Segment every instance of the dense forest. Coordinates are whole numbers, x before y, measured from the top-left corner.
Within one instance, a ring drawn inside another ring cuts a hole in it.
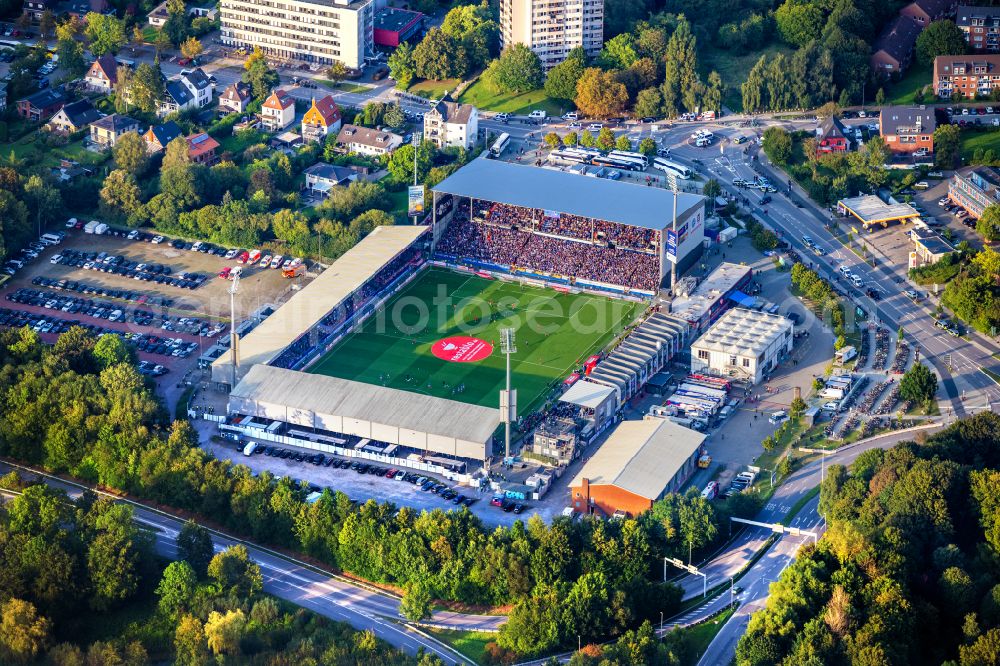
[[[687,557],[690,545],[697,557],[719,539],[726,512],[752,515],[760,505],[755,495],[742,495],[715,506],[694,494],[668,496],[638,519],[615,521],[557,519],[551,526],[536,517],[510,527],[488,529],[467,510],[422,512],[369,501],[359,505],[342,493],[327,490],[316,504],[305,503],[307,488],[216,459],[198,447],[195,434],[187,421],[171,422],[135,368],[133,351],[115,335],[94,339],[76,328],[62,335],[53,347],[42,343],[35,332],[25,329],[0,331],[0,454],[203,516],[259,542],[294,549],[331,566],[405,591],[404,610],[414,620],[427,615],[435,598],[486,607],[513,605],[511,620],[497,639],[502,648],[520,654],[536,654],[548,649],[616,635],[664,612],[669,615],[679,602],[679,588],[659,582],[663,556]]]
[[[806,546],[772,589],[766,609],[754,615],[737,651],[738,666],[807,665],[836,666],[840,664],[990,666],[1000,662],[1000,416],[987,412],[957,423],[928,439],[925,446],[906,442],[886,451],[874,449],[862,453],[850,467],[829,466],[821,491],[820,510],[828,522],[828,531],[816,546]]]

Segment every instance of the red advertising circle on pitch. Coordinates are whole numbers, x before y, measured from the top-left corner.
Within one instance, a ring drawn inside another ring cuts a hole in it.
[[[437,357],[448,362],[474,362],[482,360],[490,356],[494,347],[489,343],[481,339],[467,336],[453,336],[439,340],[433,344],[431,351]]]

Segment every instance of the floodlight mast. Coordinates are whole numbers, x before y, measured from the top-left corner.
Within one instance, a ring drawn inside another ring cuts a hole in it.
[[[510,433],[511,423],[516,417],[516,392],[511,389],[511,355],[516,353],[515,330],[511,328],[501,328],[500,333],[501,352],[506,356],[506,388],[500,392],[500,403],[501,415],[505,425],[505,461],[509,459],[511,454],[511,437]]]
[[[228,290],[230,296],[231,316],[231,332],[230,336],[231,344],[232,371],[231,376],[231,387],[235,388],[237,381],[237,376],[239,360],[238,348],[239,340],[236,324],[235,297],[239,287],[240,278],[237,274]]]

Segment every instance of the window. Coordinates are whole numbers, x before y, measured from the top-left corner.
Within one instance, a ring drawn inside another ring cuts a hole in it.
[[[709,352],[706,350],[698,350],[698,358],[702,360],[709,360],[710,356]]]
[[[737,365],[737,358],[735,355],[731,355],[729,364],[733,366]]]
[[[744,368],[749,368],[751,364],[750,363],[750,359],[748,358],[743,358],[742,360],[742,364]]]

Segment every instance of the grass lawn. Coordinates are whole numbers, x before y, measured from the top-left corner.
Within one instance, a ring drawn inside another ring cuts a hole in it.
[[[996,156],[1000,156],[1000,129],[996,130],[992,128],[980,131],[968,130],[964,130],[961,134],[961,157],[963,163],[968,164],[976,151],[980,149],[983,151],[992,150]]]
[[[685,659],[681,662],[685,666],[695,666],[711,642],[732,615],[734,611],[730,609],[721,613],[713,619],[686,629],[685,641],[688,648],[685,652]]]
[[[460,79],[433,80],[423,80],[410,86],[406,92],[429,99],[439,99],[452,90],[461,82]]]
[[[480,78],[460,96],[459,101],[472,104],[481,110],[496,112],[505,112],[523,115],[537,109],[544,110],[550,115],[562,115],[568,108],[547,97],[544,90],[540,89],[520,94],[500,94],[491,92]]]
[[[484,664],[486,645],[496,639],[496,634],[484,632],[471,632],[446,630],[429,627],[426,631],[467,657],[476,664]]]
[[[14,142],[0,144],[0,159],[6,160],[12,152],[18,159],[25,160],[27,166],[36,165],[51,168],[58,167],[61,159],[74,160],[82,165],[95,166],[102,163],[107,159],[104,155],[86,150],[81,139],[63,146],[52,147],[46,146],[42,136],[37,133],[31,133]]]
[[[904,77],[897,82],[891,84],[884,90],[887,102],[891,105],[901,105],[914,103],[914,92],[932,83],[932,66],[915,63]]]
[[[342,81],[338,83],[325,79],[317,79],[318,82],[330,88],[340,91],[350,93],[363,93],[369,91],[371,87],[347,81]]]
[[[229,152],[235,155],[239,155],[250,146],[262,142],[266,136],[258,131],[251,134],[239,134],[235,133],[221,139],[219,141],[222,152]]]
[[[146,43],[154,43],[159,30],[158,28],[150,25],[146,25],[142,30],[143,38]]]
[[[773,44],[762,49],[743,53],[721,49],[711,46],[702,46],[699,50],[699,59],[702,79],[706,80],[709,73],[714,70],[719,73],[726,88],[726,93],[722,103],[734,112],[742,112],[741,84],[746,80],[747,75],[762,55],[767,55],[769,59],[779,52],[791,57],[795,50],[783,45]]]
[[[521,413],[530,413],[540,406],[552,385],[562,381],[589,356],[601,349],[634,320],[643,306],[633,302],[580,294],[564,293],[433,268],[423,273],[352,334],[311,367],[308,371],[495,408],[499,391],[505,383],[505,357],[499,352],[500,328],[515,327],[517,351],[512,358],[512,383],[520,395]],[[480,361],[454,362],[436,357],[431,349],[442,339],[458,335],[475,337],[493,346]]]

